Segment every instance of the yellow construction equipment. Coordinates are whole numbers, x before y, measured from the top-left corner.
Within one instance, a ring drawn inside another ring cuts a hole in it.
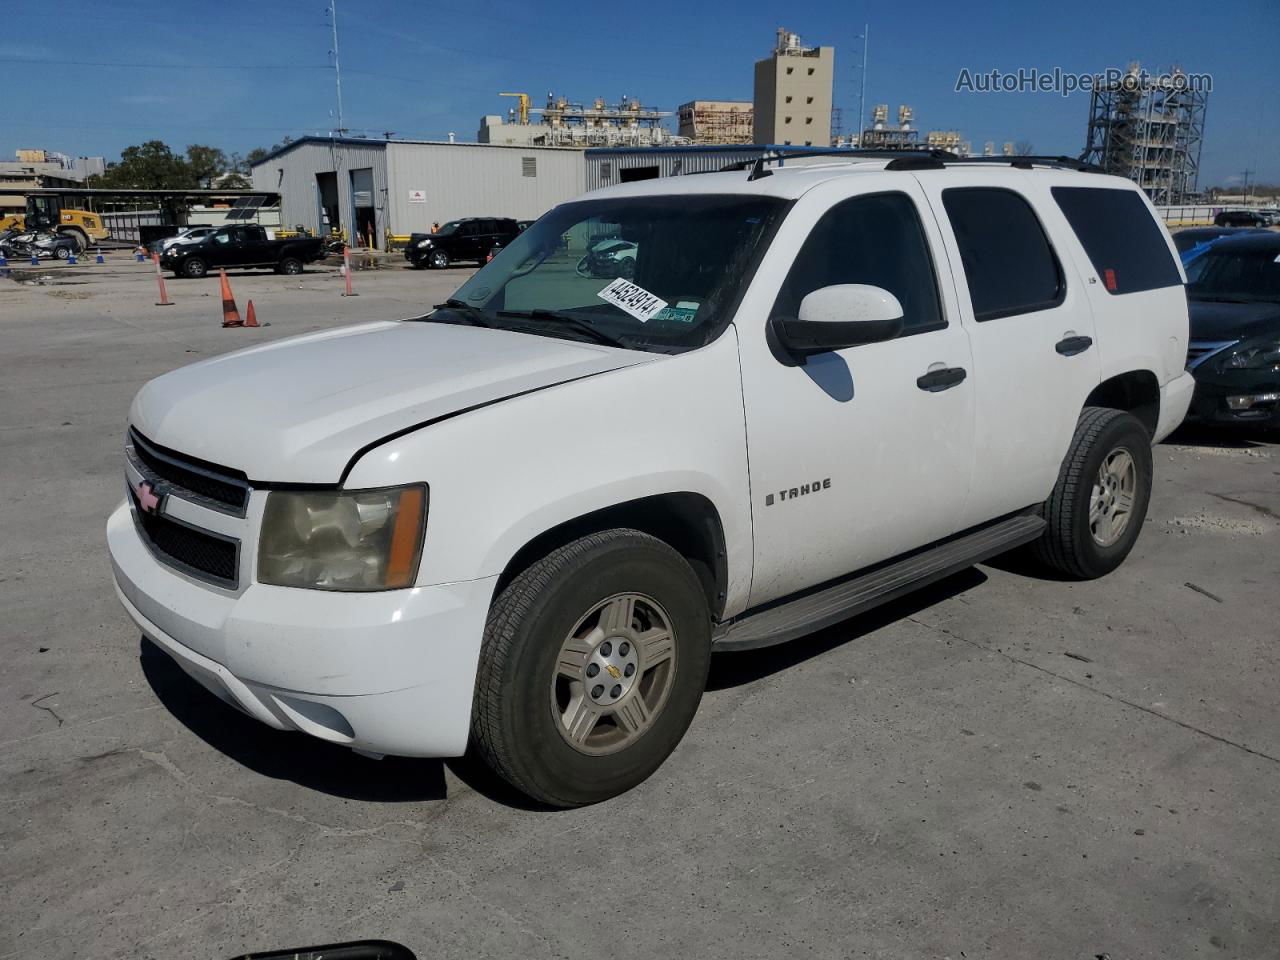
[[[523,125],[529,124],[530,108],[530,98],[528,94],[524,93],[500,93],[499,95],[505,97],[513,97],[518,98],[518,122]]]
[[[21,231],[29,229],[52,231],[69,236],[76,240],[82,250],[86,249],[94,242],[107,239],[110,235],[101,216],[90,211],[62,208],[56,197],[48,196],[27,196],[26,201],[26,213],[0,218],[0,231],[11,229]]]

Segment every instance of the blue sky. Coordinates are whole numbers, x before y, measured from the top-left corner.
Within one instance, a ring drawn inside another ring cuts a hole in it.
[[[1137,60],[1153,71],[1178,63],[1187,71],[1213,75],[1200,186],[1236,182],[1247,167],[1253,181],[1280,183],[1280,2],[1273,0],[1123,4],[913,2],[764,2],[760,0],[649,0],[639,3],[394,0],[338,0],[345,124],[352,130],[406,137],[474,139],[481,114],[506,112],[498,91],[527,91],[538,105],[550,90],[577,100],[628,95],[665,110],[694,98],[751,98],[753,61],[766,55],[778,25],[799,33],[807,43],[836,46],[836,101],[850,127],[856,111],[862,24],[871,24],[867,103],[912,104],[920,128],[959,128],[972,142],[1027,140],[1041,153],[1079,153],[1085,137],[1089,95],[955,93],[958,72],[1032,68],[1090,73]],[[333,126],[334,90],[326,0],[282,0],[146,3],[129,0],[62,0],[56,5],[6,4],[0,43],[7,88],[0,104],[0,158],[10,159],[18,146],[113,158],[127,145],[158,137],[179,149],[197,141],[237,152]],[[68,61],[62,50],[75,50],[80,62]]]

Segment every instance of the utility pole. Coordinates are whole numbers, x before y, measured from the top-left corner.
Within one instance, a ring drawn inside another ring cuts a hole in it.
[[[859,141],[858,146],[862,148],[861,137],[866,121],[865,112],[865,99],[867,80],[867,66],[869,31],[869,24],[867,24],[861,37],[864,41],[861,66],[862,74],[859,96],[859,116],[855,127],[855,131]]]
[[[1249,176],[1253,171],[1247,168],[1242,173],[1243,177],[1242,196],[1242,202],[1246,205],[1248,205],[1249,199]]]
[[[345,134],[346,130],[343,124],[343,115],[340,68],[338,34],[337,23],[337,0],[330,0],[330,8],[335,76],[337,112],[337,132],[340,136]]]

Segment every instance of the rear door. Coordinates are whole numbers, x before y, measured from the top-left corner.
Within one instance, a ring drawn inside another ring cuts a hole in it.
[[[1094,318],[1075,261],[1058,250],[1053,237],[1062,237],[1067,225],[1048,196],[1043,171],[955,168],[918,174],[937,216],[950,263],[958,282],[960,307],[972,341],[976,411],[972,484],[962,526],[969,527],[1043,501],[1052,489],[1086,399],[1099,382],[1099,352],[1094,345]]]
[[[277,245],[267,240],[266,234],[262,227],[255,225],[247,225],[241,229],[241,263],[248,265],[259,265],[274,262]]]

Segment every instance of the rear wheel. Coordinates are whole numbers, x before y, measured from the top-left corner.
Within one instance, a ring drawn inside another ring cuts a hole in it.
[[[70,228],[59,231],[62,235],[73,239],[77,245],[77,253],[87,250],[89,246],[89,240],[87,234],[83,231],[77,228]]]
[[[1111,572],[1125,559],[1139,536],[1149,502],[1152,478],[1151,438],[1140,422],[1127,411],[1090,407],[1083,412],[1053,492],[1041,508],[1048,527],[1033,549],[1041,562],[1071,577],[1090,580]]]
[[[286,275],[296,275],[302,273],[303,269],[303,265],[300,259],[293,257],[286,257],[277,265],[277,272]]]
[[[60,245],[55,250],[55,255],[58,260],[68,260],[71,254],[71,250],[68,246]]]
[[[208,269],[207,263],[201,257],[191,257],[184,262],[181,267],[181,275],[190,278],[201,278],[207,275]]]
[[[710,618],[702,589],[690,564],[666,543],[636,530],[619,529],[586,536],[558,549],[520,573],[495,599],[486,627],[472,716],[473,739],[488,764],[513,786],[538,801],[563,807],[592,803],[618,795],[643,781],[661,765],[686,732],[702,695],[710,659]]]

